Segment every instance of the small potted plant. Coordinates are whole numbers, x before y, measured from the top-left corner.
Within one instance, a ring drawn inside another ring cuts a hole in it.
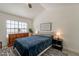
[[[30,27],[29,29],[29,36],[32,36],[33,32],[33,31]]]

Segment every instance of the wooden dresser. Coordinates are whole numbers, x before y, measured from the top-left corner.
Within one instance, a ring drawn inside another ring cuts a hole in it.
[[[8,47],[14,46],[13,45],[14,43],[17,38],[19,38],[28,37],[29,35],[29,33],[20,33],[16,34],[9,34],[8,43]]]

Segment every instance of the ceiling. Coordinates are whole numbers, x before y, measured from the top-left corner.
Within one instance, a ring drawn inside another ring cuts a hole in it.
[[[59,8],[65,6],[69,6],[72,5],[70,6],[76,5],[78,4],[75,4],[71,3],[73,4],[68,3],[70,4],[66,3],[31,3],[32,7],[33,8],[29,8],[27,3],[0,3],[0,10],[1,12],[5,12],[11,14],[20,16],[28,18],[33,19],[36,17],[46,9],[54,9],[54,7],[57,8],[55,7]]]
[[[77,3],[42,3],[41,5],[46,9],[54,9],[54,7],[57,8],[59,8],[67,6],[67,7],[72,6],[78,6],[79,4]]]
[[[22,3],[0,3],[0,11],[5,12],[11,14],[20,16],[24,17],[28,18],[27,17],[31,19],[33,19],[43,11],[45,9],[38,3],[32,3],[32,8],[30,8],[29,9],[28,4]]]

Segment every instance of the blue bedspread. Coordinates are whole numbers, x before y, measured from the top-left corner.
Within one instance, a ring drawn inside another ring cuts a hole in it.
[[[52,39],[49,37],[45,36],[41,36],[36,35],[36,36],[27,37],[23,38],[20,38],[16,39],[15,43],[14,44],[14,49],[16,46],[16,48],[21,55],[24,56],[36,56],[37,55],[45,49],[52,44]]]

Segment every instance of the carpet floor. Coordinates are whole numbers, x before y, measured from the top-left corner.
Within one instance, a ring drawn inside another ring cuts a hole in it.
[[[51,47],[52,48],[50,48],[45,52],[40,56],[66,56],[68,55],[58,50]],[[5,48],[0,49],[0,56],[18,56],[17,52],[15,51],[11,48],[9,48],[5,47]]]

